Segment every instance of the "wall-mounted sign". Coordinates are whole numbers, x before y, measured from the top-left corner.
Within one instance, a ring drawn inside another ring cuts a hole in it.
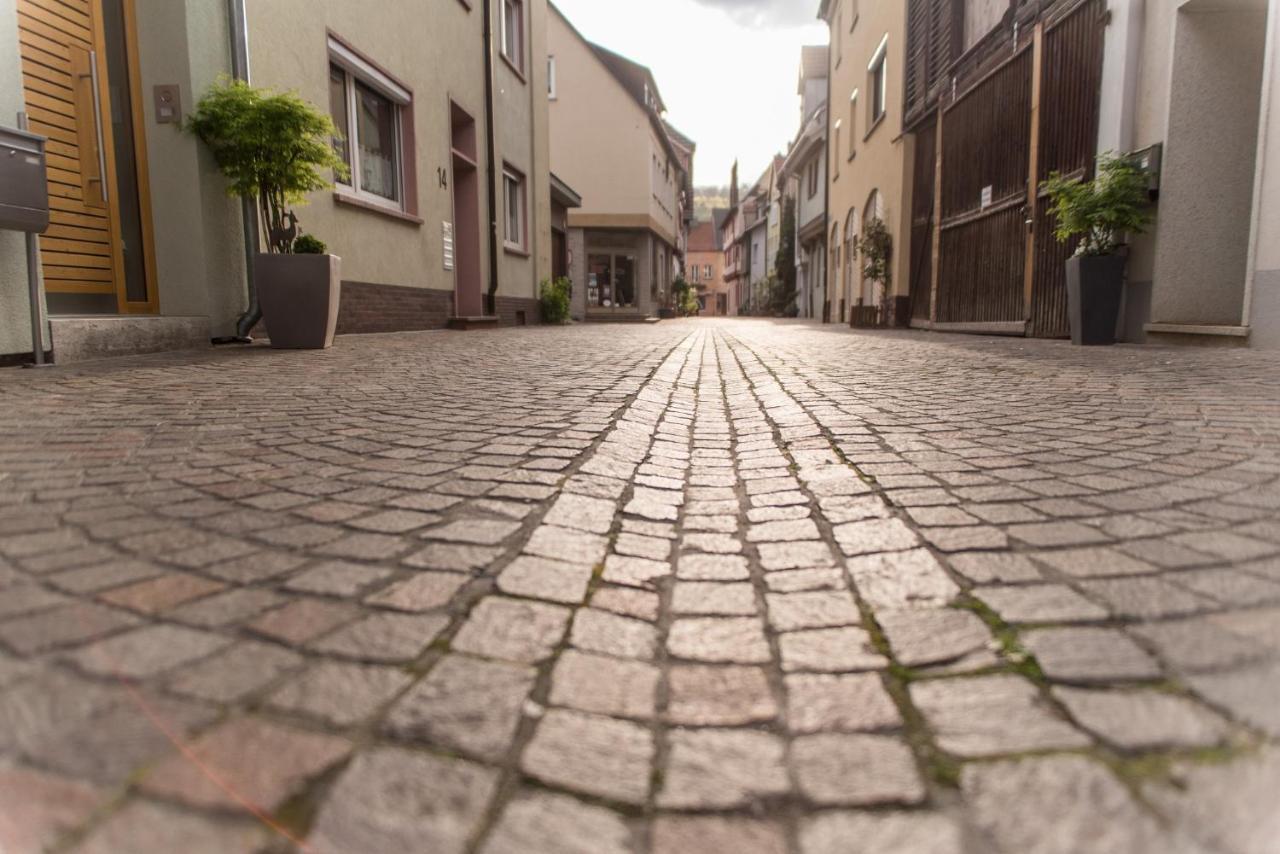
[[[450,271],[454,270],[455,260],[454,235],[452,222],[442,222],[443,251],[443,266],[446,271]]]
[[[985,209],[989,207],[993,204],[993,185],[988,185],[983,188],[981,194],[981,209]]]

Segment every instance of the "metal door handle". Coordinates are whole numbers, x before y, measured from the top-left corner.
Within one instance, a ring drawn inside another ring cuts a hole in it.
[[[92,89],[95,126],[96,133],[100,188],[104,204],[109,201],[105,156],[105,150],[98,68],[96,51],[89,51],[90,74]]]

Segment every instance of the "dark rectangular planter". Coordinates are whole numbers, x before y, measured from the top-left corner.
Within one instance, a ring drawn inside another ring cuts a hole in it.
[[[254,279],[269,339],[275,349],[326,349],[332,346],[336,329],[341,291],[341,258],[331,255],[261,254],[255,256]]]
[[[1111,345],[1115,343],[1123,290],[1127,254],[1117,252],[1099,256],[1086,255],[1069,258],[1066,263],[1069,318],[1072,341],[1074,345]]]

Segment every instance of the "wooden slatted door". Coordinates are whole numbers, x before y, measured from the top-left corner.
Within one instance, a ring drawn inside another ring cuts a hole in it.
[[[138,203],[144,189],[137,186],[135,165],[146,161],[129,153],[130,180],[122,185],[116,176],[116,128],[112,121],[112,92],[117,93],[116,115],[131,123],[125,130],[131,141],[134,117],[130,109],[119,109],[135,89],[136,75],[115,73],[124,80],[109,80],[108,48],[125,60],[129,53],[124,43],[108,45],[103,19],[103,0],[16,0],[25,102],[32,132],[47,136],[51,224],[41,241],[41,257],[51,313],[102,313],[155,311],[154,290],[148,286],[145,263],[138,266],[131,282],[126,271],[125,239],[121,225],[121,193],[126,194],[128,211],[137,219],[150,212]],[[114,38],[124,40],[124,21],[132,4],[126,0],[108,0],[116,16]],[[134,255],[140,256],[146,251],[140,236],[131,241]]]

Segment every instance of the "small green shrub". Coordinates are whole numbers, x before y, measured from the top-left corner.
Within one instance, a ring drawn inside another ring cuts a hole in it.
[[[696,288],[689,283],[683,276],[678,276],[672,286],[674,302],[673,308],[678,315],[684,317],[696,316],[700,310],[700,305],[698,301]]]
[[[321,240],[313,235],[307,234],[302,234],[295,239],[293,243],[292,250],[294,254],[305,254],[320,255],[327,254],[328,248],[326,244]]]
[[[570,303],[572,284],[570,280],[563,277],[554,281],[543,280],[539,288],[539,296],[542,318],[544,323],[557,325],[566,323],[570,315]]]
[[[1127,233],[1142,233],[1151,219],[1147,176],[1132,158],[1106,154],[1099,157],[1096,177],[1091,181],[1066,178],[1056,171],[1040,187],[1051,199],[1050,213],[1057,219],[1055,237],[1064,243],[1078,236],[1081,240],[1076,255],[1107,255],[1119,249]]]

